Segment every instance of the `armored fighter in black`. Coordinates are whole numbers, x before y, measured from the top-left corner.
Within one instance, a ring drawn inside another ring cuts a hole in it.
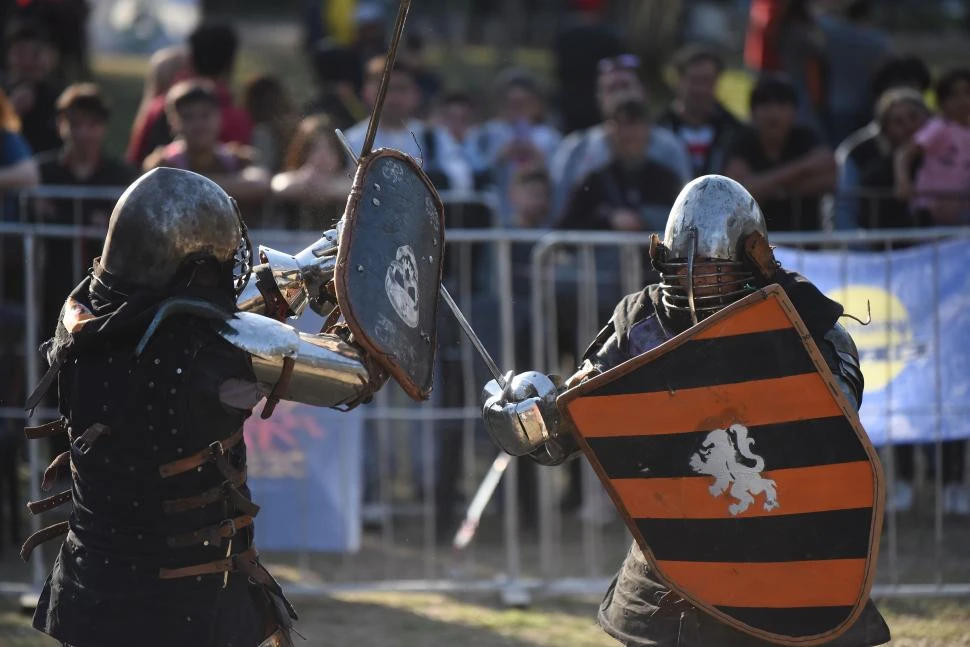
[[[262,264],[250,269],[251,245],[235,202],[211,180],[187,171],[158,168],[129,186],[113,211],[102,255],[65,303],[55,337],[44,346],[51,368],[27,403],[32,410],[53,385],[58,388],[60,419],[26,431],[32,439],[67,433],[71,450],[57,457],[45,473],[45,490],[60,476],[70,479],[70,489],[29,505],[35,514],[70,503],[71,517],[28,538],[22,554],[25,559],[40,542],[63,540],[33,619],[35,628],[72,647],[171,646],[266,647],[290,645],[291,626],[296,615],[275,580],[260,563],[253,541],[253,524],[259,510],[246,487],[246,452],[242,426],[258,402],[265,398],[264,417],[281,398],[330,407],[351,407],[367,399],[387,378],[338,325],[326,334],[307,335],[281,323],[286,316],[297,316],[308,306],[325,310],[337,243],[333,230],[296,257],[261,248]]]

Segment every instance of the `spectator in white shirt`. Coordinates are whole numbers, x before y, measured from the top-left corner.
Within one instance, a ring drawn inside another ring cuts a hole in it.
[[[513,177],[524,168],[548,167],[562,139],[561,132],[545,123],[545,102],[539,83],[532,75],[520,70],[508,70],[499,80],[496,93],[499,99],[498,116],[488,121],[469,136],[470,142],[489,167],[500,197],[501,213],[511,214],[512,206],[509,193]]]
[[[390,148],[406,153],[412,157],[420,164],[440,191],[470,191],[473,187],[472,170],[465,160],[452,137],[441,128],[428,125],[415,117],[421,102],[421,93],[412,70],[400,62],[396,62],[392,71],[373,148]],[[364,99],[372,108],[376,102],[384,65],[384,57],[376,57],[368,63],[363,90]],[[369,120],[365,120],[348,129],[346,137],[355,154],[359,154],[363,146]]]

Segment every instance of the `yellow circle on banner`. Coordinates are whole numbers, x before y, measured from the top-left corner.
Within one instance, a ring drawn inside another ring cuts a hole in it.
[[[846,313],[865,321],[870,307],[872,322],[864,326],[849,317],[844,317],[839,321],[853,337],[859,352],[866,391],[880,391],[902,371],[910,354],[904,350],[912,346],[912,332],[908,313],[905,307],[893,294],[877,286],[857,284],[830,290],[826,296],[839,302],[844,306]]]

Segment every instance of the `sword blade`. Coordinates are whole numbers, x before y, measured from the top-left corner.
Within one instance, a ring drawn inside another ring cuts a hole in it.
[[[489,502],[511,460],[511,456],[503,452],[499,454],[493,462],[486,476],[480,485],[466,513],[465,519],[453,540],[453,547],[458,550],[462,550],[470,543],[476,532],[484,509]]]
[[[505,378],[496,363],[485,348],[483,344],[457,305],[444,285],[440,285],[440,292],[442,297],[455,317],[466,336],[480,355],[496,381],[501,387],[505,388]]]
[[[410,8],[411,0],[401,0],[398,12],[391,44],[386,59],[379,90],[368,126],[363,145],[358,157],[362,158],[370,153],[376,137],[380,116],[387,92],[392,69],[396,59],[398,46],[403,32],[406,19]]]

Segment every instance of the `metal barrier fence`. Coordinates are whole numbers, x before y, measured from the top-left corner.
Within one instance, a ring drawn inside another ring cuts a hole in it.
[[[474,541],[465,551],[455,552],[449,545],[465,508],[497,452],[480,426],[481,386],[490,377],[468,343],[461,339],[453,319],[441,314],[438,381],[431,403],[413,404],[391,383],[364,407],[366,454],[376,458],[368,475],[376,486],[365,493],[363,544],[356,554],[321,554],[304,549],[265,555],[295,595],[317,595],[341,589],[424,590],[492,590],[519,597],[531,591],[602,594],[629,545],[630,538],[585,460],[558,468],[539,468],[526,460],[512,461]],[[534,369],[568,375],[620,295],[640,290],[650,274],[642,259],[650,236],[612,233],[531,231],[479,228],[448,229],[446,283],[504,370]],[[940,468],[941,442],[931,443],[932,455],[917,451],[917,476],[936,465],[932,482],[919,483],[916,509],[908,515],[887,511],[876,589],[878,595],[970,595],[970,523],[943,515]],[[0,223],[0,241],[17,243],[22,252],[23,318],[23,381],[30,389],[44,371],[36,349],[45,330],[40,329],[43,278],[42,249],[49,241],[71,241],[74,258],[72,279],[80,279],[90,260],[79,256],[83,241],[103,239],[104,228],[23,223]],[[769,234],[773,244],[792,249],[823,247],[844,257],[850,248],[890,249],[904,243],[936,246],[953,239],[970,239],[970,227],[953,228]],[[10,559],[0,562],[0,593],[36,591],[46,575],[52,547],[36,550],[29,569]],[[316,238],[319,232],[256,231],[251,232],[255,244],[270,239],[295,251]],[[118,190],[78,191],[73,188],[35,192],[51,199],[114,199]],[[28,446],[29,497],[39,499],[39,479],[44,462],[38,442]],[[0,414],[16,427],[24,420],[20,402],[4,402]],[[579,490],[582,505],[576,512],[561,511],[560,501]],[[893,450],[884,452],[890,492],[894,486]],[[41,408],[30,425],[54,418],[57,413]]]

